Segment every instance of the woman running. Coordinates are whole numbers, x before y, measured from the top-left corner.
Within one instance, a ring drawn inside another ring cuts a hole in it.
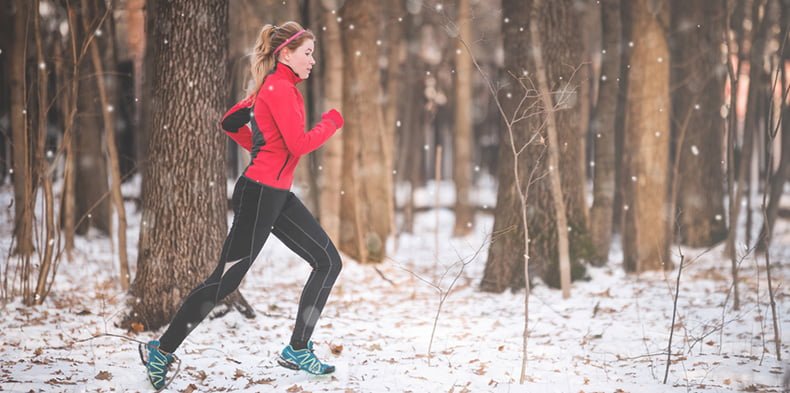
[[[252,73],[257,87],[252,94],[232,107],[223,117],[221,124],[223,130],[236,142],[251,153],[251,162],[236,183],[232,198],[234,213],[233,224],[224,242],[219,262],[212,274],[188,295],[160,339],[148,342],[146,367],[149,379],[155,389],[162,389],[166,384],[166,374],[175,351],[187,336],[221,300],[237,288],[271,233],[310,264],[313,269],[303,289],[290,342],[281,352],[278,361],[281,366],[314,374],[330,374],[335,368],[316,358],[310,338],[342,266],[341,259],[331,240],[312,215],[290,189],[295,168],[301,156],[317,149],[343,126],[343,117],[334,108],[323,114],[321,121],[305,133],[305,116],[303,99],[295,84],[308,78],[315,61],[313,57],[315,35],[292,20],[280,26],[265,25],[259,35],[252,58]]]

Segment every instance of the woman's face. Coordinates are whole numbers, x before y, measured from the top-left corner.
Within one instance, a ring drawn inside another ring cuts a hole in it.
[[[283,51],[281,61],[291,67],[296,74],[302,79],[307,79],[315,62],[313,57],[314,45],[314,40],[310,39],[306,39],[299,47],[292,51],[288,48],[284,48]]]

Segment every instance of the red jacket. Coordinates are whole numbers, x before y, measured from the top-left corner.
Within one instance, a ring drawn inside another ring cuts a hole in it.
[[[278,62],[274,72],[267,76],[260,90],[236,104],[223,117],[221,126],[232,139],[251,153],[251,163],[242,174],[255,181],[278,189],[290,189],[293,179],[293,172],[301,156],[316,150],[343,125],[343,118],[337,111],[331,110],[322,115],[322,119],[310,131],[305,132],[304,100],[295,85],[302,80],[286,65]],[[250,115],[250,106],[254,108]]]

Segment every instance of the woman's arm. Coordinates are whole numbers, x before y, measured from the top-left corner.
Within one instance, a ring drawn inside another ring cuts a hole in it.
[[[266,100],[275,122],[282,135],[288,149],[292,155],[299,156],[309,153],[317,149],[337,131],[343,124],[343,118],[337,111],[332,110],[323,114],[322,119],[308,132],[304,132],[304,118],[299,115],[303,110],[297,97],[298,92],[295,87],[291,86],[280,85],[271,90],[270,99]]]
[[[252,133],[248,124],[250,120],[251,108],[254,96],[251,95],[233,106],[223,117],[220,124],[222,129],[226,132],[227,135],[243,148],[250,152],[252,148]]]

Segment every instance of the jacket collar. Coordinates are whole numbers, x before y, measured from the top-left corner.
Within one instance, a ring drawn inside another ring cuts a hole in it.
[[[274,74],[279,76],[289,81],[294,84],[297,84],[303,80],[299,77],[291,67],[286,64],[280,62],[276,62],[275,67]]]

